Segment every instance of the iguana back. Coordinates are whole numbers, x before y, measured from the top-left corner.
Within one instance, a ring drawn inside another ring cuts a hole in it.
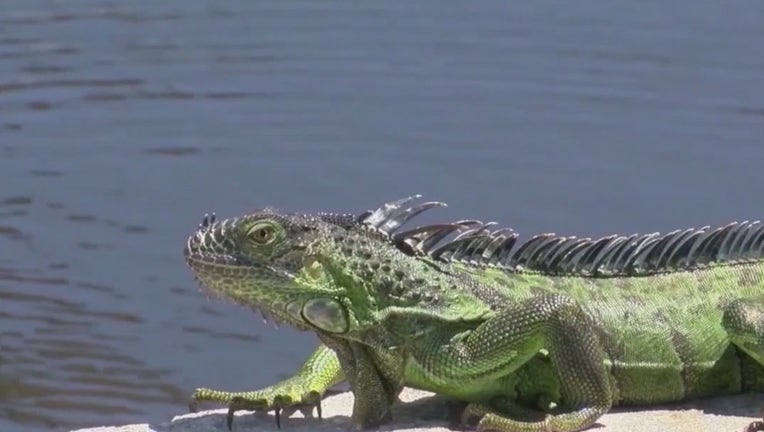
[[[408,251],[448,265],[449,271],[465,274],[479,283],[463,285],[497,311],[507,304],[553,293],[562,293],[575,299],[591,317],[606,356],[605,362],[614,381],[614,405],[647,404],[763,389],[764,373],[760,365],[749,356],[757,351],[731,344],[729,325],[755,334],[763,324],[751,327],[735,320],[739,308],[750,310],[746,303],[764,297],[764,225],[758,221],[734,223],[721,227],[678,230],[662,235],[658,233],[624,236],[616,235],[595,239],[549,234],[538,235],[518,245],[518,235],[509,229],[492,229],[497,224],[475,221],[460,221],[453,224],[430,225],[398,234],[396,243],[404,242],[413,247]],[[428,242],[454,226],[459,226],[459,235],[447,241]],[[394,239],[396,232],[387,232]],[[754,338],[750,344],[761,343]]]

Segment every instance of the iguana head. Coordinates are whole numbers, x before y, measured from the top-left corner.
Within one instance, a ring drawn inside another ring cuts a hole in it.
[[[223,220],[216,220],[215,216],[205,216],[197,231],[188,238],[184,253],[187,261],[199,282],[212,293],[232,300],[240,304],[257,309],[279,321],[285,321],[298,328],[308,327],[311,322],[338,332],[346,331],[347,323],[342,307],[335,300],[340,294],[335,286],[321,276],[320,265],[313,251],[321,248],[322,241],[331,236],[333,231],[343,229],[317,217],[281,213],[271,209],[265,209],[244,216]]]
[[[357,216],[332,214],[301,215],[285,213],[267,209],[236,218],[221,220],[206,216],[196,231],[189,237],[184,251],[187,262],[201,284],[213,293],[261,311],[277,320],[305,330],[319,330],[335,334],[342,334],[369,324],[393,290],[401,286],[401,268],[398,264],[410,258],[402,249],[415,254],[415,235],[393,237],[389,234],[416,214],[443,203],[425,203],[409,208],[403,207],[412,197]],[[420,276],[418,283],[424,283]]]

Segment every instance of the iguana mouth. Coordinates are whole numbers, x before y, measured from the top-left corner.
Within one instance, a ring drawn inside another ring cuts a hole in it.
[[[226,255],[204,254],[197,251],[192,252],[187,248],[187,253],[186,257],[187,263],[192,270],[193,277],[200,287],[200,291],[204,293],[208,298],[226,301],[243,306],[248,307],[254,312],[259,312],[262,318],[263,323],[272,327],[278,329],[280,324],[288,324],[300,330],[308,330],[309,327],[299,322],[287,322],[287,320],[270,310],[270,305],[237,300],[222,292],[213,288],[210,283],[205,282],[204,278],[197,273],[198,267],[211,266],[217,269],[223,269],[227,268],[232,269],[243,269],[252,270],[256,268],[258,264],[244,257],[238,257],[230,255]],[[275,273],[280,273],[269,266],[259,266]]]
[[[237,268],[247,268],[258,267],[258,264],[245,256],[226,254],[211,253],[207,252],[203,253],[197,250],[186,248],[184,252],[187,263],[194,269],[194,265],[211,265],[220,268],[226,267]]]

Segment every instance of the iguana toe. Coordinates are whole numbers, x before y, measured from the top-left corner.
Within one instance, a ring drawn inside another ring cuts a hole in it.
[[[742,431],[745,432],[760,432],[764,431],[764,421],[760,420],[759,420],[749,423],[749,425]]]

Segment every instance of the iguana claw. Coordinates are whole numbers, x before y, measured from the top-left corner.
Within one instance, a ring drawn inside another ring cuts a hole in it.
[[[760,420],[756,421],[754,421],[749,424],[744,430],[743,432],[760,432],[764,431],[764,421]]]
[[[232,430],[232,426],[234,415],[234,414],[236,410],[233,405],[233,404],[229,405],[229,406],[226,418],[226,422],[228,430],[230,431]]]
[[[228,430],[231,431],[235,412],[244,409],[253,409],[258,412],[258,408],[252,406],[252,401],[248,401],[241,397],[234,397],[229,404],[226,419]],[[273,407],[275,414],[275,419],[278,430],[281,428],[281,421],[282,407],[277,405]]]
[[[310,416],[313,408],[315,407],[318,419],[322,421],[322,412],[321,401],[320,396],[316,398],[315,402],[310,404],[296,405],[289,406],[285,408],[278,405],[273,406],[276,425],[279,430],[281,427],[281,419],[282,415],[289,417],[295,410],[299,409],[305,417]],[[234,397],[228,405],[228,411],[226,417],[227,426],[229,431],[232,430],[232,426],[235,412],[244,409],[253,409],[260,412],[260,408],[256,408],[252,406],[252,402],[240,397]],[[190,412],[196,412],[197,406],[197,401],[192,401],[189,405]],[[285,403],[289,404],[288,399]]]
[[[281,421],[280,417],[281,413],[281,409],[280,407],[276,407],[275,410],[275,417],[277,428],[280,429],[281,427]]]

